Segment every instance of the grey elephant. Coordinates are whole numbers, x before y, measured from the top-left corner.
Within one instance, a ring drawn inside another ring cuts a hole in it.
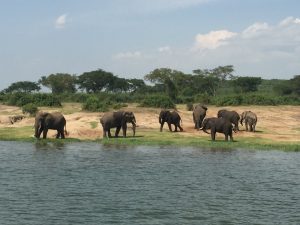
[[[248,131],[248,125],[250,129],[250,131],[255,132],[255,129],[257,121],[257,117],[255,113],[251,111],[245,111],[241,114],[241,118],[240,122],[242,126],[243,125],[243,121],[245,121],[246,131]]]
[[[195,125],[195,129],[199,130],[200,126],[201,127],[203,120],[204,119],[206,115],[207,107],[199,104],[195,106],[193,110],[193,120]]]
[[[160,132],[162,132],[165,121],[168,125],[169,129],[169,131],[172,131],[171,125],[172,123],[175,127],[175,131],[174,129],[175,132],[179,131],[176,129],[179,128],[181,132],[183,129],[180,124],[181,120],[181,118],[178,112],[174,111],[170,112],[169,110],[161,110],[160,114],[159,114]]]
[[[225,140],[228,141],[228,136],[229,136],[231,141],[233,141],[233,137],[232,132],[233,128],[232,123],[227,120],[228,119],[220,118],[213,117],[211,118],[207,118],[203,121],[201,129],[202,130],[206,133],[211,134],[211,137],[212,141],[215,141],[215,137],[217,132],[219,133],[223,133],[225,136]],[[206,131],[209,129],[211,130],[210,133]]]
[[[67,136],[66,124],[66,120],[63,115],[59,112],[50,113],[46,112],[38,112],[36,115],[35,119],[35,123],[34,128],[35,126],[35,134],[34,136],[39,139],[42,132],[44,140],[47,136],[47,133],[49,129],[57,130],[57,133],[56,138],[60,138],[64,139],[65,137],[65,133]]]
[[[112,128],[116,128],[115,135],[115,137],[118,137],[121,127],[123,132],[123,137],[126,137],[127,125],[127,123],[132,123],[133,134],[135,135],[136,125],[136,121],[135,116],[133,112],[125,111],[119,111],[115,112],[109,112],[104,114],[100,120],[100,122],[103,128],[103,137],[107,137],[108,133],[108,137],[112,137],[111,134],[110,129]]]
[[[240,119],[240,118],[239,114],[235,111],[229,111],[225,109],[223,109],[218,111],[217,116],[219,118],[221,117],[228,120],[229,121],[233,124],[234,124],[234,129],[235,131],[239,131],[238,123]]]

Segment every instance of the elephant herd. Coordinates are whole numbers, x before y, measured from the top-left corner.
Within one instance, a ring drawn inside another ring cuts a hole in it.
[[[219,110],[216,117],[206,118],[206,111],[209,109],[205,106],[198,104],[193,108],[193,116],[194,128],[202,131],[211,135],[211,139],[214,141],[217,132],[225,134],[225,140],[228,141],[228,136],[232,142],[233,140],[233,131],[235,132],[239,131],[239,121],[242,126],[245,122],[246,131],[255,132],[255,129],[257,121],[257,117],[255,113],[250,111],[245,111],[240,115],[235,111],[229,111],[225,109]],[[116,112],[109,112],[104,114],[100,120],[103,130],[103,137],[112,137],[110,130],[112,128],[116,128],[114,137],[118,137],[121,129],[122,128],[123,137],[126,137],[127,127],[127,123],[132,123],[133,135],[135,135],[136,127],[136,119],[134,113],[129,111],[118,111]],[[47,133],[49,129],[57,130],[56,138],[60,138],[64,139],[67,133],[66,128],[66,120],[62,114],[58,112],[54,113],[38,112],[35,118],[35,137],[39,139],[43,132],[43,138],[47,138]],[[161,110],[159,116],[160,132],[164,131],[163,130],[164,123],[167,123],[170,132],[172,130],[171,124],[175,126],[174,132],[183,131],[181,124],[182,121],[178,111]],[[206,130],[210,129],[210,133]]]

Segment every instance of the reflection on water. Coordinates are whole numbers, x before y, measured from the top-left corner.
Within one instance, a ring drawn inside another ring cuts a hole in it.
[[[0,222],[5,225],[16,224],[157,224],[300,224],[300,213],[299,209],[300,197],[300,154],[275,151],[219,150],[201,149],[197,148],[122,146],[102,145],[94,143],[88,143],[38,142],[34,144],[28,143],[0,142]]]

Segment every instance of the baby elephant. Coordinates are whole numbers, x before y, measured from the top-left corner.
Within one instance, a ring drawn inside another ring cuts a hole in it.
[[[175,132],[178,132],[177,127],[181,130],[179,131],[183,131],[182,127],[180,125],[181,118],[179,114],[175,111],[170,112],[169,110],[163,110],[160,112],[159,119],[159,123],[161,124],[160,128],[160,132],[162,132],[163,126],[165,122],[167,122],[169,129],[169,131],[172,131],[171,124],[175,125]]]
[[[242,126],[243,125],[243,121],[245,121],[246,129],[247,132],[248,130],[248,126],[249,124],[250,131],[255,132],[255,129],[257,121],[257,117],[255,113],[250,111],[245,111],[241,114],[241,118],[240,122]]]
[[[210,129],[211,131],[211,138],[214,142],[215,140],[216,132],[221,133],[223,133],[225,136],[225,140],[228,141],[228,136],[229,136],[231,141],[233,141],[233,138],[232,133],[233,127],[231,123],[227,120],[223,118],[218,118],[212,117],[214,118],[208,118],[204,119],[201,130],[205,131],[203,132],[210,134],[205,130]]]

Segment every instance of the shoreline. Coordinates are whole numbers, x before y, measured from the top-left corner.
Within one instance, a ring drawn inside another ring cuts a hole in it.
[[[58,108],[50,108],[42,107],[38,110],[52,112],[57,111],[62,112],[67,121],[67,130],[69,134],[65,140],[54,140],[56,131],[50,129],[46,141],[42,140],[38,140],[33,137],[34,131],[33,125],[34,121],[34,117],[27,117],[13,124],[0,122],[0,141],[48,142],[60,142],[64,143],[77,142],[96,142],[104,144],[129,145],[166,146],[179,146],[230,149],[228,148],[257,149],[279,149],[289,151],[300,151],[300,112],[300,106],[240,106],[224,107],[208,106],[207,117],[211,117],[216,116],[218,110],[225,108],[236,111],[240,114],[246,110],[251,110],[258,115],[257,132],[246,132],[244,127],[240,125],[240,131],[233,134],[234,142],[224,142],[224,135],[217,133],[217,137],[215,142],[211,141],[210,136],[202,131],[195,130],[191,111],[186,111],[186,105],[177,105],[177,109],[182,119],[182,126],[185,132],[169,132],[166,123],[164,127],[163,132],[159,132],[158,116],[160,112],[160,108],[145,108],[139,107],[135,104],[130,104],[121,110],[133,111],[135,115],[138,127],[136,129],[136,137],[132,137],[132,132],[131,125],[128,125],[127,138],[120,138],[102,139],[102,128],[99,121],[104,113],[98,112],[86,112],[81,110],[81,104],[77,103],[64,103],[62,107]],[[0,120],[7,117],[17,115],[22,115],[22,111],[19,107],[0,105]],[[122,130],[119,135],[122,136]]]

